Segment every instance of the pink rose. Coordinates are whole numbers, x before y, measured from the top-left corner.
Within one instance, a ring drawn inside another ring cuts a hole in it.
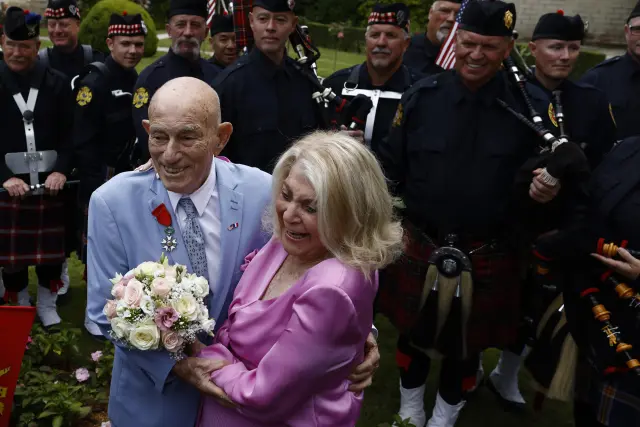
[[[155,278],[151,284],[151,292],[161,298],[168,296],[171,290],[171,283],[164,278]]]
[[[175,352],[180,349],[184,342],[183,338],[177,333],[173,331],[166,331],[162,333],[162,343],[165,349],[170,352]]]
[[[84,382],[88,380],[90,376],[89,371],[85,368],[80,368],[75,371],[75,376],[78,382]]]
[[[115,285],[114,286],[112,290],[112,294],[116,299],[121,300],[123,297],[125,292],[126,286],[122,284],[122,280]]]
[[[179,316],[176,310],[170,307],[164,307],[156,310],[154,318],[155,323],[161,331],[168,331],[179,318]]]
[[[110,320],[114,318],[115,318],[117,314],[116,310],[117,306],[117,303],[113,300],[108,300],[103,310],[103,312],[109,321]]]
[[[28,336],[28,338],[25,349],[28,349],[29,348],[29,344],[32,343],[32,339],[31,336]]]
[[[244,263],[241,265],[240,270],[244,272],[245,271],[252,260],[257,254],[259,252],[258,249],[257,249],[246,255],[244,259]]]
[[[144,295],[143,284],[136,279],[132,279],[128,284],[125,289],[123,299],[126,304],[130,307],[138,307],[140,303],[142,296]]]
[[[339,39],[343,39],[344,38],[344,34],[343,32],[339,32],[337,35],[337,36]]]
[[[102,351],[97,351],[93,353],[91,353],[91,357],[94,362],[98,362],[101,358],[103,354]]]

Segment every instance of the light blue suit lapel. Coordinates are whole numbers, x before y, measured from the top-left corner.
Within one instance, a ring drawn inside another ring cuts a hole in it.
[[[176,238],[177,244],[176,248],[170,252],[163,249],[161,243],[165,236],[165,227],[156,221],[155,217],[151,216],[156,224],[157,234],[151,237],[153,245],[157,244],[158,252],[157,260],[160,260],[160,254],[164,251],[168,258],[171,264],[180,264],[187,267],[187,271],[192,272],[192,269],[184,241],[181,234],[180,227],[173,208],[170,201],[168,193],[161,180],[156,177],[153,181],[150,187],[149,212],[150,215],[159,205],[164,204],[171,216],[172,222],[172,226],[175,231],[174,237]],[[157,261],[155,260],[147,260],[150,261]]]
[[[230,168],[230,164],[221,160],[215,159],[216,175],[216,181],[219,195],[221,222],[220,243],[221,255],[219,275],[216,285],[216,290],[211,307],[211,315],[218,318],[227,301],[233,294],[232,282],[234,274],[239,267],[238,258],[238,250],[242,231],[243,195],[235,190],[237,186],[236,180]]]

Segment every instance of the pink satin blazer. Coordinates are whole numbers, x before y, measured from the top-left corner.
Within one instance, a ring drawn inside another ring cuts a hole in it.
[[[365,341],[371,330],[374,298],[377,290],[377,273],[369,282],[362,273],[332,258],[324,261],[307,271],[303,277],[287,291],[275,299],[260,300],[271,280],[286,258],[287,254],[278,240],[272,239],[251,261],[237,287],[229,311],[229,317],[218,332],[215,344],[202,350],[200,357],[228,360],[231,364],[211,374],[211,378],[238,405],[239,409],[227,409],[209,397],[204,398],[199,419],[199,427],[247,427],[252,426],[341,427],[354,426],[359,417],[363,395],[357,396],[347,390],[350,384],[347,379],[354,367],[363,361]]]

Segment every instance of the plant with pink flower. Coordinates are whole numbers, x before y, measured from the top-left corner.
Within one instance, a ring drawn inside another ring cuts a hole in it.
[[[85,368],[78,368],[75,372],[75,377],[77,381],[82,383],[83,382],[87,381],[90,377],[89,371]]]
[[[103,355],[102,351],[98,351],[91,353],[91,357],[94,362],[98,362],[102,357]]]

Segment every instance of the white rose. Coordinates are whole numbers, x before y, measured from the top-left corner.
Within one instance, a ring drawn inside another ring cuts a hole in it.
[[[209,293],[209,283],[205,278],[201,277],[197,277],[193,280],[193,284],[192,293],[198,298],[202,298],[206,297]]]
[[[110,279],[111,283],[114,285],[118,283],[122,280],[123,276],[119,273],[116,273],[115,277],[112,279]]]
[[[142,274],[146,276],[152,276],[153,278],[154,273],[158,270],[164,269],[164,266],[155,262],[149,262],[149,261],[141,264],[137,267],[136,267],[135,271],[136,275],[138,274]]]
[[[140,307],[145,314],[152,316],[155,314],[155,305],[151,297],[147,295],[143,296],[140,303]]]
[[[132,328],[129,334],[129,342],[138,349],[144,351],[157,349],[160,341],[160,333],[156,325],[151,323],[142,323]]]
[[[208,308],[204,305],[200,305],[200,312],[198,317],[198,321],[202,323],[203,322],[209,319],[209,315]]]
[[[175,266],[165,266],[164,269],[165,278],[169,279],[173,279],[175,282],[175,278],[177,277],[177,274]]]
[[[127,336],[131,330],[131,326],[128,322],[121,318],[117,317],[111,320],[111,328],[117,338],[121,339]]]
[[[193,321],[198,318],[199,310],[199,306],[196,300],[192,295],[188,294],[182,294],[178,299],[171,302],[171,306],[182,316],[186,317],[189,321]]]
[[[207,319],[207,320],[201,322],[201,326],[204,331],[209,332],[213,331],[214,328],[216,323],[215,320],[211,319]]]
[[[124,300],[120,300],[117,302],[116,309],[116,314],[121,317],[123,316],[125,312],[129,310],[130,307],[128,306]]]

